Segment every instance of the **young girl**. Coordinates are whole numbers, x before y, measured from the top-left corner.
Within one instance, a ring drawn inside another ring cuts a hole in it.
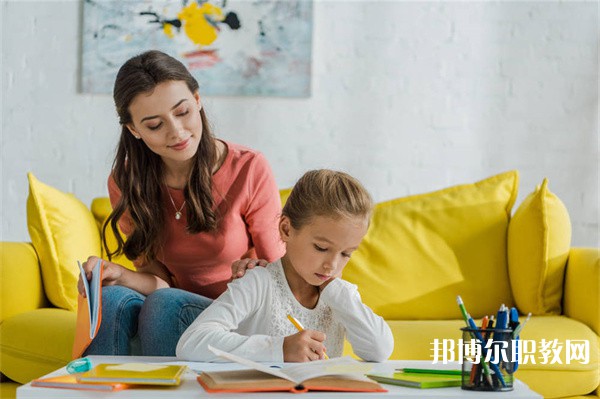
[[[207,347],[210,346],[257,361],[300,362],[323,359],[326,353],[330,358],[342,355],[344,338],[348,339],[356,355],[367,361],[385,361],[393,350],[393,339],[390,329],[383,319],[362,303],[356,287],[340,278],[343,269],[367,232],[372,205],[371,197],[358,181],[345,173],[327,170],[315,170],[305,174],[294,187],[282,212],[279,224],[279,232],[286,245],[286,253],[282,258],[264,267],[248,269],[245,276],[230,283],[227,290],[204,311],[185,331],[178,342],[176,353],[179,358],[194,361],[220,361]],[[305,329],[299,332],[286,316],[292,315]]]

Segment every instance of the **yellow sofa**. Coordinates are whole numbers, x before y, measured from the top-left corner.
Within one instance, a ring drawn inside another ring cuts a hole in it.
[[[518,308],[521,314],[533,313],[520,338],[536,344],[529,363],[521,364],[516,377],[547,398],[599,397],[600,273],[600,252],[598,248],[571,248],[568,215],[559,199],[549,191],[546,180],[514,210],[519,174],[513,170],[472,184],[456,186],[430,193],[377,203],[368,234],[344,271],[344,278],[357,284],[364,301],[387,320],[395,337],[394,359],[414,359],[437,360],[432,357],[434,339],[459,340],[463,324],[455,299],[460,294],[473,318],[494,314],[501,303]],[[2,375],[21,384],[64,365],[69,361],[74,334],[77,267],[74,261],[92,254],[103,255],[99,243],[99,227],[110,211],[108,198],[95,198],[90,210],[74,197],[43,184],[30,174],[30,192],[28,202],[28,225],[32,242],[1,242],[0,247],[0,364]],[[567,354],[567,342],[587,342],[588,362]],[[2,397],[10,396],[15,384],[2,381]],[[289,192],[282,190],[282,202]],[[132,266],[125,258],[122,263]]]

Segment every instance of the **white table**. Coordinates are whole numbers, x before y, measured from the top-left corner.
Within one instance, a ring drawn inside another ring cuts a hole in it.
[[[33,387],[29,384],[25,384],[17,389],[17,399],[42,398],[48,399],[93,398],[136,399],[172,398],[182,399],[207,397],[217,399],[240,398],[265,398],[272,399],[297,397],[287,392],[255,393],[231,394],[227,393],[211,394],[205,392],[196,379],[196,373],[189,371],[184,377],[180,386],[154,389],[142,388],[128,389],[116,392],[106,392]],[[527,385],[515,379],[514,384],[514,390],[509,392],[479,392],[463,390],[459,387],[427,389],[418,389],[385,384],[381,385],[389,391],[385,393],[367,393],[309,392],[299,395],[298,399],[323,398],[362,398],[366,397],[381,398],[420,398],[424,397],[451,398],[468,398],[521,399],[538,398],[543,399],[542,396],[529,389]],[[180,364],[187,364],[191,370],[226,370],[243,368],[243,366],[229,363],[209,363],[181,362],[174,358],[162,357],[143,357],[89,356],[93,364],[106,363],[145,362]],[[374,363],[373,372],[391,372],[395,369],[405,367],[458,368],[458,364],[433,366],[427,361],[390,361],[383,363]],[[67,372],[64,367],[47,375],[52,376],[63,375]]]

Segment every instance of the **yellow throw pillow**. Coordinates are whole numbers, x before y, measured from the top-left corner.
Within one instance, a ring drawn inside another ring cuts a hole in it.
[[[377,313],[387,319],[455,319],[461,317],[455,296],[461,295],[472,317],[480,317],[486,314],[495,314],[501,302],[510,307],[512,302],[507,267],[507,228],[518,187],[518,171],[510,171],[486,179],[476,183],[456,186],[435,192],[396,199],[376,205],[368,232],[343,272],[344,279],[356,284],[363,300]]]
[[[290,194],[291,194],[292,188],[289,188],[285,189],[280,189],[279,191],[282,208],[284,206],[288,199]]]
[[[543,183],[523,201],[515,213],[509,225],[508,236],[508,256],[510,279],[514,298],[519,310],[523,313],[531,312],[536,315],[561,314],[562,290],[566,263],[570,248],[571,234],[571,224],[567,209],[558,197],[548,190],[548,180],[544,179]]]
[[[41,266],[43,282],[46,295],[50,301],[57,307],[69,310],[76,310],[77,302],[77,282],[79,274],[77,260],[84,261],[90,256],[100,256],[100,236],[91,212],[84,204],[73,195],[62,192],[37,180],[32,173],[28,173],[29,187],[29,195],[27,201],[27,224],[32,243],[39,257]]]

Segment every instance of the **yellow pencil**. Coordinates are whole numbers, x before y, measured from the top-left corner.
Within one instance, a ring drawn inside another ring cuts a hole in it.
[[[291,314],[288,314],[287,317],[288,319],[294,326],[299,332],[303,331],[304,329],[301,323],[294,318]],[[324,357],[325,359],[329,359],[329,358],[325,352]]]
[[[298,321],[290,314],[288,314],[287,317],[289,321],[293,324],[296,329],[300,332],[304,330],[303,326],[301,325],[299,321]]]

